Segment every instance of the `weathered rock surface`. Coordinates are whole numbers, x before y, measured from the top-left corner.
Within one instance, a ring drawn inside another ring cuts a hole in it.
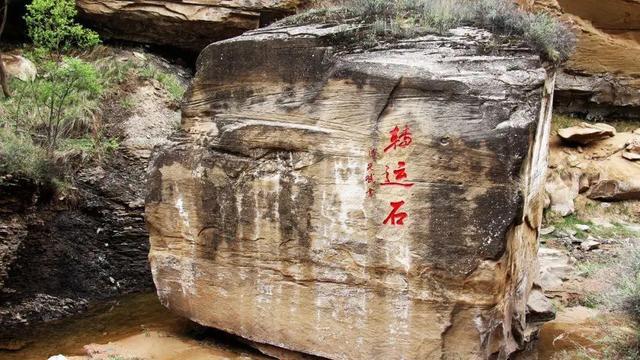
[[[549,172],[545,186],[545,190],[550,201],[550,210],[564,217],[573,213],[575,210],[574,199],[579,195],[579,185],[580,171],[573,171],[555,172]]]
[[[274,20],[294,13],[296,9],[309,2],[305,0],[229,0],[223,1],[195,0],[76,0],[80,17],[86,22],[97,28],[104,37],[138,42],[172,46],[198,52],[212,42],[239,35],[248,30],[252,30],[267,25]]]
[[[538,252],[540,271],[540,285],[548,292],[554,293],[562,290],[563,281],[569,278],[573,269],[573,268],[568,255],[563,251],[556,249],[541,247]]]
[[[336,39],[348,37],[346,26],[310,26],[266,29],[210,45],[199,56],[197,73],[183,106],[183,136],[153,157],[146,210],[151,242],[150,261],[160,300],[169,308],[197,322],[259,342],[332,359],[416,359],[449,358],[480,359],[495,355],[503,358],[520,348],[532,333],[526,314],[528,295],[537,276],[537,234],[540,223],[553,82],[536,55],[521,48],[499,47],[491,54],[479,54],[493,39],[486,31],[456,28],[449,36],[430,36],[366,51],[336,45]]]
[[[628,160],[635,161],[640,160],[640,137],[637,138],[639,139],[636,139],[627,145],[624,150],[622,154],[623,157]]]
[[[565,66],[565,72],[558,74],[555,101],[557,111],[581,114],[593,119],[609,116],[636,118],[640,117],[640,35],[640,0],[612,0],[608,1],[590,0],[520,0],[519,2],[527,6],[541,8],[558,16],[574,24],[578,40],[576,51]]]
[[[2,60],[5,66],[6,71],[9,76],[15,77],[23,81],[33,81],[37,74],[37,70],[35,65],[29,60],[24,57],[19,55],[9,54],[2,54]]]
[[[556,84],[556,90],[554,100],[554,107],[556,112],[582,115],[591,121],[605,118],[625,118],[636,119],[640,118],[640,79],[637,74],[632,77],[613,73],[600,74],[578,73],[572,73],[567,70],[558,74]]]
[[[616,133],[616,129],[612,126],[601,123],[592,124],[583,122],[579,125],[558,130],[558,135],[564,140],[568,142],[582,145],[586,145],[592,142],[602,140],[614,136]]]
[[[584,147],[570,147],[565,145],[559,136],[553,136],[550,145],[550,165],[552,169],[548,175],[545,187],[549,197],[551,210],[563,216],[573,213],[575,200],[580,192],[591,199],[605,201],[632,200],[640,199],[640,163],[628,159],[635,149],[634,145],[640,138],[638,134],[626,132],[621,132],[612,137],[592,143]]]

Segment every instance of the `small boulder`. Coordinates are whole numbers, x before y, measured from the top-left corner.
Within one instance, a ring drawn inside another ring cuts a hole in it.
[[[563,282],[568,279],[573,270],[569,258],[565,252],[561,250],[544,247],[539,247],[538,256],[540,268],[540,284],[545,290],[554,291],[558,291],[562,289]]]
[[[599,248],[600,244],[600,243],[594,240],[585,240],[587,241],[582,242],[580,246],[583,251],[590,251]]]
[[[580,177],[579,180],[579,193],[581,193],[581,194],[589,190],[590,184],[590,180],[588,175],[583,173]]]
[[[577,224],[576,223],[575,228],[581,231],[589,231],[590,229],[591,228],[587,225],[583,224]]]
[[[37,74],[37,70],[35,65],[31,61],[24,57],[17,55],[12,55],[2,54],[2,60],[5,66],[7,72],[9,76],[15,77],[23,81],[34,81]]]
[[[541,289],[533,289],[530,294],[529,298],[527,302],[527,307],[526,314],[527,322],[547,322],[555,319],[556,314],[553,305],[550,300],[546,297]]]
[[[540,232],[541,235],[548,235],[554,232],[556,228],[555,227],[551,225],[551,226],[544,228],[541,229]]]
[[[616,133],[616,129],[609,125],[600,123],[592,124],[584,122],[576,126],[561,129],[557,132],[560,138],[567,142],[582,145],[586,145],[592,142],[601,140],[613,137]]]

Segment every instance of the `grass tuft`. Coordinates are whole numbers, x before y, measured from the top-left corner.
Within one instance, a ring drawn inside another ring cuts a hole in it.
[[[138,70],[138,74],[142,79],[147,80],[153,79],[159,82],[169,94],[173,101],[180,102],[186,90],[186,88],[178,79],[175,75],[162,71],[159,67],[152,65],[147,65]]]
[[[39,183],[48,183],[51,179],[51,171],[52,164],[43,148],[34,144],[31,137],[17,133],[0,127],[0,175],[8,174],[25,176]],[[2,182],[0,176],[0,183]]]
[[[568,26],[546,13],[529,13],[522,10],[511,0],[357,0],[346,0],[337,6],[310,10],[284,19],[279,22],[284,25],[305,25],[315,23],[350,23],[364,25],[365,32],[376,38],[391,39],[409,38],[431,33],[444,33],[448,30],[460,26],[468,25],[487,29],[497,34],[522,38],[533,48],[540,52],[546,59],[555,63],[564,62],[575,48],[575,36]]]

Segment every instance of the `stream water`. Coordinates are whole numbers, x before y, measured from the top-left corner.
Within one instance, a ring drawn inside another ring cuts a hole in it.
[[[206,329],[173,314],[161,305],[154,293],[129,296],[95,306],[89,312],[78,317],[58,322],[53,322],[35,329],[28,336],[18,339],[17,343],[23,344],[22,349],[15,351],[0,350],[0,360],[41,360],[57,354],[63,354],[73,360],[86,359],[86,344],[109,344],[107,345],[92,345],[88,348],[114,350],[124,358],[150,358],[158,360],[241,359],[246,360],[267,359],[249,347],[224,334]],[[577,313],[572,316],[573,320],[562,319],[558,322],[548,323],[543,329],[537,351],[537,359],[542,360],[551,360],[556,355],[564,351],[570,352],[582,346],[589,346],[588,335],[593,335],[585,313]]]
[[[33,329],[30,334],[18,339],[14,343],[23,345],[21,349],[16,351],[0,350],[0,360],[45,360],[54,355],[63,354],[71,359],[85,359],[86,351],[84,347],[89,344],[110,344],[102,349],[115,349],[122,358],[152,358],[156,360],[242,359],[265,359],[265,357],[248,347],[221,333],[206,329],[173,314],[160,304],[155,293],[149,293],[122,297],[116,301],[107,302],[93,307],[86,313],[80,316],[61,321],[48,323]]]

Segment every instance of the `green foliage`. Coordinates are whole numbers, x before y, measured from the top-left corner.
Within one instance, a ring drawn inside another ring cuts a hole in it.
[[[99,161],[113,153],[120,145],[117,138],[109,138],[104,135],[113,132],[111,127],[103,127],[102,116],[99,111],[103,105],[108,114],[114,106],[129,110],[135,106],[131,97],[123,96],[141,80],[152,80],[165,89],[175,101],[181,100],[185,89],[178,78],[155,65],[129,59],[125,60],[110,51],[105,57],[101,47],[83,56],[89,61],[69,57],[47,56],[41,48],[23,54],[35,62],[39,70],[37,78],[31,82],[23,82],[14,78],[10,81],[15,94],[10,98],[0,98],[0,129],[2,133],[0,152],[0,174],[20,173],[39,181],[51,183],[59,190],[73,182],[73,175],[78,167],[89,161]]]
[[[558,216],[557,218],[549,219],[548,221],[553,224],[557,231],[562,231],[566,232],[568,231],[575,232],[576,238],[582,239],[586,239],[589,234],[585,231],[581,230],[577,228],[577,225],[587,225],[593,227],[592,222],[588,221],[584,221],[579,219],[576,214],[572,214],[565,217]]]
[[[625,308],[634,316],[636,320],[640,320],[640,249],[634,249],[623,262],[625,266],[625,270],[621,275],[617,282],[617,286],[622,302],[623,307]]]
[[[123,83],[131,73],[132,69],[136,69],[136,63],[130,60],[124,60],[124,61],[111,57],[106,57],[98,60],[94,63],[99,72],[104,86],[107,87]]]
[[[551,61],[558,62],[566,60],[575,47],[575,39],[573,33],[567,26],[545,13],[530,14],[521,10],[510,0],[350,0],[346,0],[339,6],[328,8],[311,10],[285,19],[280,22],[285,25],[299,25],[320,22],[329,22],[363,24],[368,34],[378,38],[408,38],[431,33],[443,33],[458,26],[471,25],[488,29],[495,33],[523,38],[531,47],[539,51]],[[351,37],[352,41],[359,38]]]
[[[92,158],[101,158],[104,156],[112,153],[119,148],[120,144],[116,138],[107,138],[100,136],[95,136],[93,137],[72,138],[62,139],[59,149],[62,151],[80,151]]]
[[[9,129],[0,128],[0,175],[9,174],[19,174],[30,178],[38,182],[46,182],[51,176],[51,163],[42,148],[34,144],[29,136],[17,134]]]
[[[36,47],[52,51],[68,51],[74,48],[86,49],[101,43],[98,34],[91,30],[85,28],[73,20],[77,14],[74,0],[33,0],[31,4],[27,5],[27,13],[24,18],[26,22],[28,34]]]
[[[587,278],[592,276],[602,269],[606,267],[606,264],[600,262],[590,261],[586,261],[584,262],[580,262],[576,264],[576,268],[581,276]]]
[[[572,231],[576,233],[575,237],[579,239],[586,239],[590,234],[597,238],[612,239],[622,239],[627,238],[640,237],[640,233],[634,231],[626,224],[618,222],[614,222],[609,226],[603,226],[595,224],[592,221],[584,219],[575,214],[571,214],[571,215],[564,217],[557,215],[555,217],[547,216],[547,223],[551,224],[559,231]],[[578,225],[585,225],[589,226],[589,230],[585,231],[577,228]]]
[[[56,147],[58,139],[62,136],[67,136],[74,132],[81,132],[91,127],[93,118],[92,114],[97,107],[98,100],[103,91],[101,80],[96,69],[93,65],[76,58],[64,58],[60,63],[53,61],[47,61],[39,65],[43,74],[32,82],[15,82],[16,96],[5,103],[6,108],[8,124],[17,130],[35,133],[42,137],[42,141],[51,154]]]
[[[132,98],[130,96],[126,96],[121,99],[120,104],[122,107],[123,108],[128,110],[132,109],[135,105]]]
[[[582,296],[580,300],[581,305],[607,312],[615,313],[626,312],[635,323],[611,324],[612,318],[607,322],[603,324],[605,336],[592,339],[597,350],[584,348],[571,358],[590,359],[640,359],[640,328],[638,324],[640,320],[640,248],[631,246],[619,252],[616,258],[607,258],[597,262],[591,261],[578,264],[578,268],[587,276],[602,283],[600,288],[596,291],[591,291]]]

